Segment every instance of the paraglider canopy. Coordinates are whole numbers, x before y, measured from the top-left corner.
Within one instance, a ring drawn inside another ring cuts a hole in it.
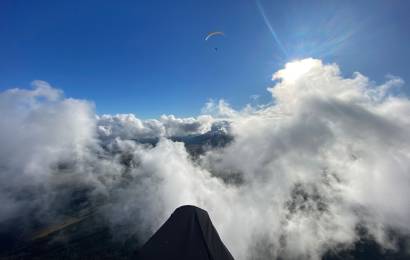
[[[206,41],[212,37],[218,35],[224,36],[224,33],[220,31],[214,31],[216,32],[212,32],[208,33],[206,37],[205,36],[205,41]]]
[[[142,260],[160,260],[165,259],[174,260],[234,260],[234,258],[225,246],[219,236],[207,212],[200,208],[189,205],[177,208],[171,216],[160,228],[136,253],[137,259]]]

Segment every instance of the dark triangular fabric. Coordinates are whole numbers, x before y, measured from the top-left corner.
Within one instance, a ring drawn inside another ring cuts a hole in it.
[[[146,260],[169,259],[174,260],[233,260],[232,256],[221,240],[206,211],[194,206],[182,206],[174,211],[172,215],[160,228],[143,246],[137,253],[137,259]]]

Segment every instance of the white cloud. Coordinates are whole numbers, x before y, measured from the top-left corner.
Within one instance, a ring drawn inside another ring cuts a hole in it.
[[[111,138],[120,137],[123,139],[132,139],[155,138],[162,137],[183,136],[193,134],[201,134],[210,130],[214,120],[211,116],[205,115],[194,118],[177,118],[173,115],[163,115],[158,119],[142,120],[137,118],[132,114],[120,114],[113,116],[109,115],[97,116],[98,132],[102,138]]]
[[[319,60],[308,59],[290,64],[273,76],[279,81],[271,90],[275,105],[251,115],[236,118],[231,125],[235,140],[232,145],[221,151],[215,152],[211,151],[204,159],[206,165],[214,172],[229,173],[233,171],[243,174],[244,187],[257,191],[258,196],[248,191],[242,197],[268,198],[273,201],[266,204],[259,214],[263,215],[265,210],[273,213],[260,225],[274,227],[274,223],[265,222],[273,218],[276,223],[281,223],[270,238],[273,242],[279,235],[285,245],[282,252],[289,257],[300,258],[310,257],[319,258],[328,247],[335,248],[341,244],[348,245],[356,240],[355,227],[362,222],[368,225],[372,234],[381,240],[380,229],[394,228],[408,233],[410,215],[409,170],[410,140],[408,116],[410,102],[406,98],[389,96],[386,86],[392,84],[402,84],[401,80],[390,81],[380,86],[373,86],[366,77],[358,73],[352,78],[342,78],[337,64],[325,65]],[[304,194],[292,199],[296,205],[289,208],[289,204],[295,191],[295,187],[303,187]],[[246,206],[248,210],[257,210],[263,202],[257,201]],[[263,228],[255,221],[250,232]],[[276,255],[281,252],[274,244],[271,254]],[[292,73],[298,68],[296,79]]]
[[[349,78],[342,77],[337,64],[323,64],[320,60],[308,59],[289,64],[275,74],[276,85],[269,89],[275,104],[260,108],[248,107],[240,111],[233,110],[225,101],[210,101],[202,111],[205,115],[194,118],[177,118],[171,115],[151,120],[140,120],[132,114],[95,116],[90,102],[64,98],[61,92],[39,81],[33,90],[13,89],[0,94],[0,140],[2,144],[0,151],[1,178],[0,191],[2,206],[0,221],[11,217],[27,215],[30,207],[43,215],[59,214],[59,210],[49,212],[53,205],[69,200],[70,189],[78,186],[87,188],[90,202],[105,201],[101,211],[112,227],[127,225],[128,235],[134,232],[145,238],[152,234],[177,206],[192,203],[208,210],[222,238],[237,259],[279,257],[294,259],[307,258],[318,259],[327,251],[350,247],[358,238],[357,225],[365,226],[374,239],[386,247],[393,245],[386,235],[386,231],[392,229],[409,235],[410,203],[410,101],[402,95],[393,95],[391,89],[403,83],[401,79],[393,77],[379,87],[358,72]],[[183,144],[171,141],[166,137],[205,133],[218,124],[229,124],[229,132],[235,140],[225,148],[212,149],[195,161],[190,157]],[[157,146],[138,144],[130,139],[159,138]],[[31,196],[20,196],[26,192]]]
[[[0,94],[0,141],[1,145],[0,154],[0,165],[1,169],[0,180],[0,195],[3,201],[0,221],[11,217],[21,210],[27,210],[34,207],[47,207],[48,193],[44,191],[49,189],[49,185],[53,177],[63,174],[53,170],[58,164],[64,162],[81,163],[88,152],[88,147],[94,145],[95,127],[93,106],[89,102],[71,99],[62,99],[60,91],[53,88],[44,82],[35,81],[33,90],[11,89]]]

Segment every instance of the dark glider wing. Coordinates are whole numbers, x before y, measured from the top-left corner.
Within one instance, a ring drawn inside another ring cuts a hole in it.
[[[171,216],[160,228],[143,246],[137,253],[138,259],[145,260],[169,259],[188,260],[194,259],[199,260],[233,260],[232,256],[221,240],[206,211],[194,206],[182,206],[174,211]]]

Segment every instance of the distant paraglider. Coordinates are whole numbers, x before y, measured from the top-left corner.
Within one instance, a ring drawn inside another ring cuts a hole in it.
[[[205,36],[205,41],[207,41],[211,38],[215,36],[224,36],[224,33],[220,31],[214,31],[216,32],[212,32],[208,33],[206,37]],[[216,47],[213,48],[215,49],[213,50],[218,51],[218,48]]]

